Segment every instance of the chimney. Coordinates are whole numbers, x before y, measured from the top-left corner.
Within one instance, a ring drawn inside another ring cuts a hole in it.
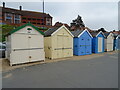
[[[3,8],[5,8],[5,2],[3,2]]]
[[[22,10],[22,6],[19,6],[20,12]]]

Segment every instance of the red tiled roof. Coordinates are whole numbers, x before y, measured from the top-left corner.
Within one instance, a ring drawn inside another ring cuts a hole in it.
[[[112,33],[116,34],[120,34],[120,31],[112,31]]]
[[[56,22],[54,26],[55,27],[59,27],[63,25],[65,25],[69,30],[70,28],[70,26],[68,24],[59,22]]]

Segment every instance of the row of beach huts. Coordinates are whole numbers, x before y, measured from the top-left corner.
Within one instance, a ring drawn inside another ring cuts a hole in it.
[[[11,67],[12,65],[26,63],[39,61],[44,60],[46,59],[44,58],[53,59],[68,57],[72,57],[74,55],[78,56],[83,55],[89,55],[93,53],[102,53],[106,51],[109,51],[118,50],[120,39],[120,35],[115,35],[112,33],[103,33],[102,31],[96,32],[88,32],[90,31],[86,29],[84,30],[80,30],[70,31],[63,25],[60,27],[51,28],[44,32],[44,33],[42,32],[36,27],[30,23],[25,24],[11,31],[6,37],[6,57],[10,62]]]

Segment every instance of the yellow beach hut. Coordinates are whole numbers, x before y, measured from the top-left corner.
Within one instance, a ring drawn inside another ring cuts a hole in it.
[[[71,32],[63,25],[60,27],[52,28],[48,29],[45,33],[44,43],[45,47],[44,45],[45,49],[45,57],[51,59],[61,58],[65,57],[69,57],[73,56],[73,36]]]

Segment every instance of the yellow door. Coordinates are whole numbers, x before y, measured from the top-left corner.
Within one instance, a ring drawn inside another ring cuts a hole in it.
[[[63,41],[64,39],[63,48],[63,57],[69,57],[69,36],[65,35],[63,35]]]
[[[57,54],[57,58],[62,58],[63,56],[63,45],[64,41],[63,40],[63,36],[61,35],[57,35],[57,48],[53,49],[56,50]]]

